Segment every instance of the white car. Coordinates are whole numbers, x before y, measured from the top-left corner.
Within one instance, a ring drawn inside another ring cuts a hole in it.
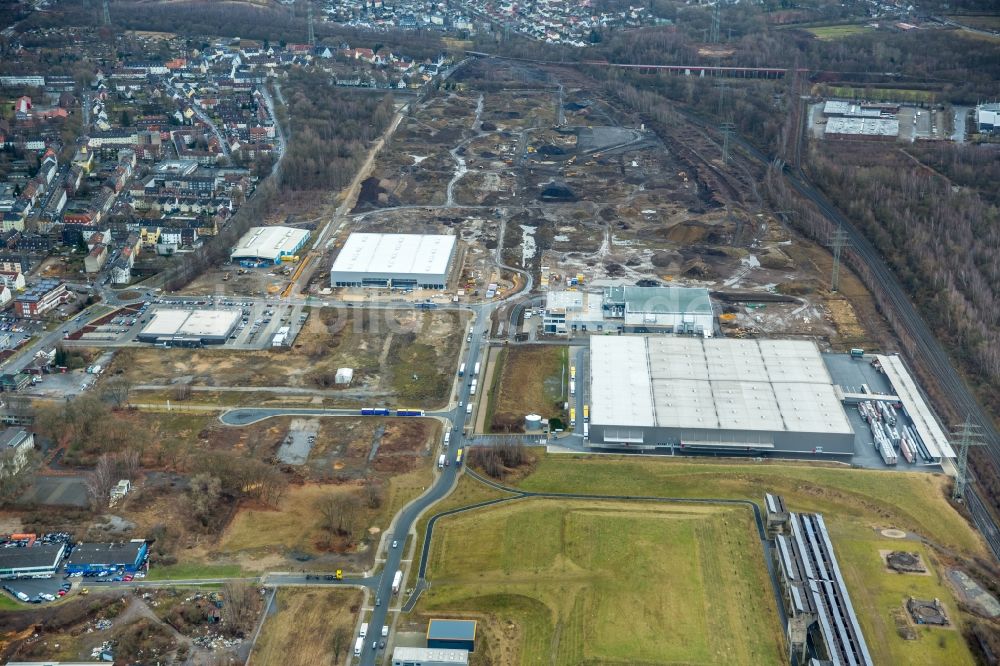
[[[398,547],[398,541],[396,540],[395,539],[392,543],[392,548],[394,549]]]

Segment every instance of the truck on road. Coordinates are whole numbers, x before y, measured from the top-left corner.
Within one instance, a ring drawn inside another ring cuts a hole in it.
[[[446,458],[445,454],[441,454],[439,457],[438,462],[438,468],[440,469],[444,467],[446,463]]]
[[[480,372],[481,367],[481,363],[480,362],[476,362],[474,366],[473,376],[478,376]]]
[[[369,623],[362,623],[361,626],[359,634],[360,637],[363,638],[367,636],[368,624]]]
[[[392,586],[392,590],[393,594],[399,593],[402,582],[402,577],[403,575],[401,570],[397,570],[394,576]]]
[[[458,371],[458,376],[460,377],[464,376],[466,367],[466,363],[461,363],[461,364]]]
[[[355,641],[354,652],[354,656],[359,657],[363,649],[364,639],[360,637]]]
[[[466,413],[467,415],[471,415],[473,411],[473,405],[471,402],[466,405]]]

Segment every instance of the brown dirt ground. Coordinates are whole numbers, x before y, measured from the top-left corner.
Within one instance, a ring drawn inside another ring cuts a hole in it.
[[[508,348],[494,405],[493,424],[522,420],[526,414],[533,413],[547,417],[559,411],[555,404],[561,393],[561,383],[562,357],[565,347],[547,346]]]

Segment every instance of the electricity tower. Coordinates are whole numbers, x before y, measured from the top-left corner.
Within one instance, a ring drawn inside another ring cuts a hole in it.
[[[971,418],[967,417],[964,423],[952,433],[953,439],[958,438],[958,456],[955,483],[953,493],[953,499],[958,500],[963,498],[968,484],[968,451],[971,446],[981,446],[985,444],[982,437],[981,428],[971,422]]]
[[[102,19],[103,25],[107,26],[111,25],[110,11],[110,7],[109,0],[103,0],[102,15]]]
[[[307,16],[308,32],[307,41],[311,47],[315,47],[316,41],[314,27],[313,6],[311,0],[307,1]]]
[[[721,19],[720,14],[721,0],[716,0],[716,1],[713,7],[712,18],[709,40],[712,43],[718,43],[720,40],[720,27]]]
[[[842,249],[846,246],[850,244],[847,233],[839,225],[828,245],[832,246],[834,259],[833,264],[831,282],[831,291],[835,292],[839,291],[840,268]]]
[[[722,154],[724,163],[729,163],[729,154],[730,138],[735,129],[735,124],[732,122],[724,122],[719,125],[719,128],[723,136],[723,143]]]

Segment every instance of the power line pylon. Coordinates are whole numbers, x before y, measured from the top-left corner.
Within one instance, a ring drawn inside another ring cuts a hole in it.
[[[308,35],[307,39],[310,46],[315,48],[316,42],[314,27],[313,6],[311,0],[307,1],[307,13]]]
[[[103,25],[107,26],[111,26],[110,9],[109,0],[103,0],[102,15],[102,19]]]
[[[729,154],[730,138],[735,129],[735,124],[731,122],[724,122],[719,125],[719,128],[723,136],[723,143],[722,154],[724,163],[729,163]]]
[[[718,43],[720,40],[720,30],[721,18],[720,14],[721,0],[716,0],[713,9],[711,26],[709,38],[709,42],[714,43]]]
[[[829,245],[832,246],[834,259],[833,264],[831,280],[831,291],[835,292],[839,291],[840,268],[841,262],[842,249],[846,246],[850,244],[847,233],[839,226],[833,235]]]
[[[957,437],[958,454],[955,484],[953,492],[953,499],[958,500],[963,498],[968,484],[968,452],[970,447],[984,445],[981,428],[971,422],[971,418],[967,417],[964,423],[959,426],[952,434],[953,440]]]

